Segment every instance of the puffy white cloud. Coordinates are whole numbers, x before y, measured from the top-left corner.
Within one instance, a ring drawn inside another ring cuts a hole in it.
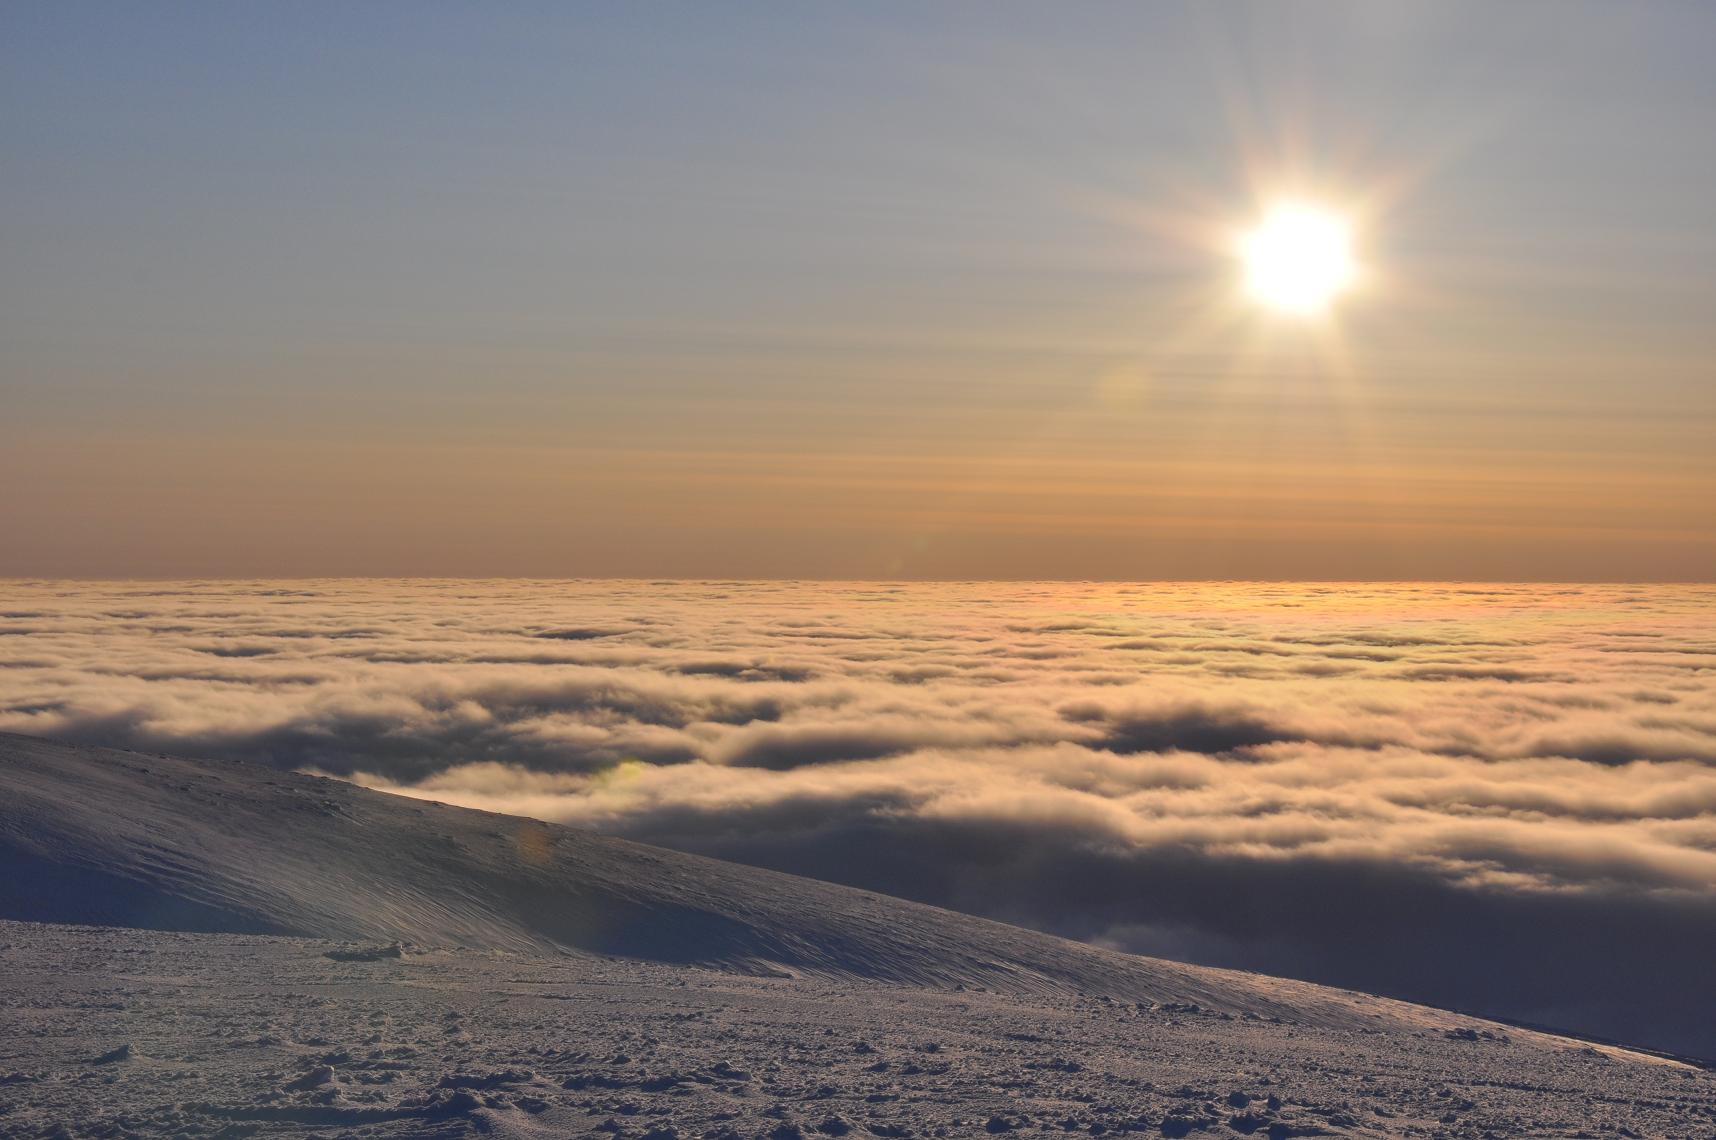
[[[0,730],[319,769],[393,791],[531,815],[888,890],[1071,934],[1524,1016],[1574,1018],[1585,1027],[1716,1052],[1716,1036],[1684,1011],[1716,1003],[1716,983],[1696,947],[1716,942],[1716,589],[1689,587],[1194,586],[419,582],[107,584],[9,582],[0,598]]]

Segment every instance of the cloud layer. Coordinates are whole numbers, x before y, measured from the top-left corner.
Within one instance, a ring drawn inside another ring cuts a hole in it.
[[[934,585],[466,581],[120,584],[13,582],[0,586],[0,730],[321,770],[394,791],[534,816],[879,889],[1126,948],[1284,973],[1716,1055],[1716,1034],[1703,1017],[1716,995],[1716,590],[1706,587],[1002,584]]]

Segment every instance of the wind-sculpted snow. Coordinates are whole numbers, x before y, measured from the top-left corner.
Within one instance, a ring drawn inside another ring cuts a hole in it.
[[[1453,1027],[1457,1019],[1400,1003],[1307,984],[1142,958],[864,891],[655,848],[536,821],[389,795],[340,781],[229,761],[190,760],[0,735],[0,918],[197,932],[264,933],[532,953],[572,952],[780,977],[799,975],[953,988],[967,984],[1021,994],[1087,994],[1272,1017],[1328,1028],[1370,1028],[1377,1019]],[[348,952],[334,956],[363,961],[396,954]]]
[[[1654,1137],[1707,1140],[1716,1121],[1716,1075],[1680,1064],[1378,1001],[1340,1027],[1187,1004],[972,988],[938,989],[824,979],[761,978],[637,962],[408,947],[358,947],[289,938],[0,923],[0,950],[7,972],[0,1005],[0,1137],[451,1137],[601,1137],[605,1140],[934,1140],[973,1136],[1300,1137]]]
[[[408,794],[511,812],[877,889],[1130,949],[1278,972],[1713,1054],[1716,981],[1706,949],[1716,942],[1716,589],[1693,587],[889,585],[690,583],[209,583],[113,584],[7,583],[0,612],[0,729],[76,740],[313,769]]]

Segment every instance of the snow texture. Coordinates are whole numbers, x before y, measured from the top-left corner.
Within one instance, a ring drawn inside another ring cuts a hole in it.
[[[1125,955],[861,891],[668,852],[532,821],[383,795],[344,783],[231,762],[191,761],[0,736],[0,914],[20,921],[0,922],[0,1136],[600,1135],[618,1140],[813,1140],[821,1136],[946,1137],[1044,1131],[1235,1135],[1716,1135],[1716,1078],[1687,1063],[1324,987]]]

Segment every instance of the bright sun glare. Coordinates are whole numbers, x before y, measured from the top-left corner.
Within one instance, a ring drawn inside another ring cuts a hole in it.
[[[1242,249],[1248,288],[1253,297],[1273,308],[1294,313],[1314,313],[1323,310],[1335,296],[1351,284],[1355,275],[1350,224],[1335,213],[1315,207],[1295,204],[1275,206],[1258,227],[1243,237]]]

